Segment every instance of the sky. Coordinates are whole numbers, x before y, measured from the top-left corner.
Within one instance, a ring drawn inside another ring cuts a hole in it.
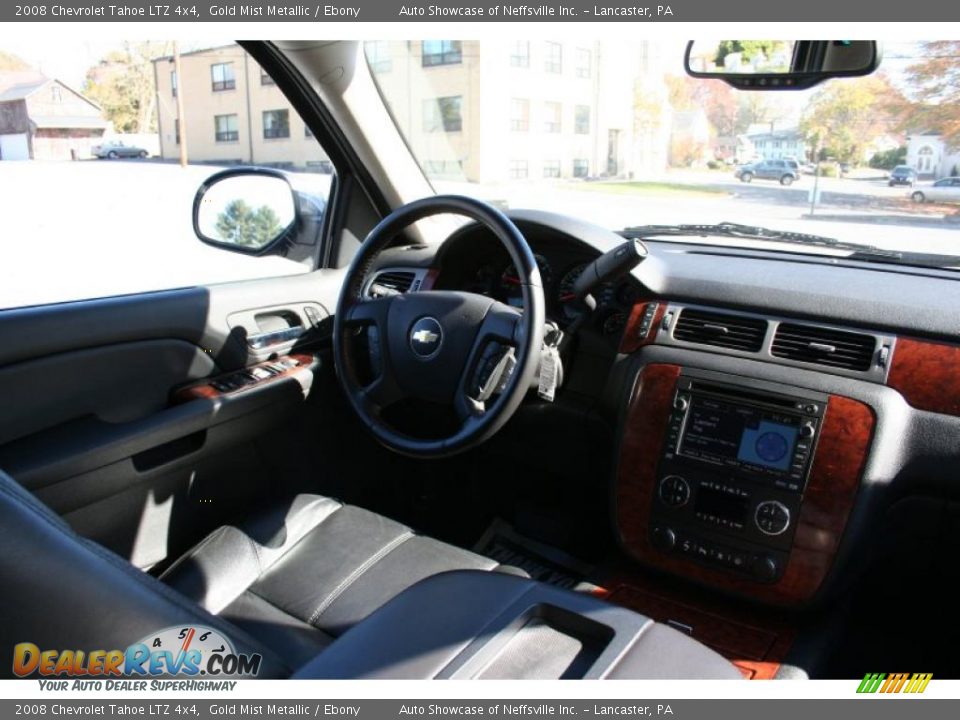
[[[16,55],[47,76],[56,78],[70,86],[80,89],[84,83],[87,70],[98,62],[111,51],[121,49],[124,40],[61,40],[54,44],[40,43],[28,36],[22,39],[7,37],[0,41],[0,49]],[[220,45],[230,41],[221,40],[208,42],[189,42],[181,43],[181,51],[188,51],[196,47]]]

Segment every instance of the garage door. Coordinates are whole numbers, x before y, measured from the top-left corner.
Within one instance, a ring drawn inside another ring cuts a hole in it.
[[[28,160],[30,156],[27,136],[24,132],[23,134],[8,134],[0,135],[0,160]]]

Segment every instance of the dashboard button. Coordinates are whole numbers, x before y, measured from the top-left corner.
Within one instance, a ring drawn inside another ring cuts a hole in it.
[[[779,501],[767,500],[758,504],[754,515],[755,524],[760,531],[767,535],[774,536],[779,535],[786,531],[789,526],[791,517],[789,509]]]
[[[689,501],[690,495],[690,488],[686,479],[678,475],[668,475],[661,480],[659,487],[659,496],[662,502],[669,507],[678,508],[683,506]]]

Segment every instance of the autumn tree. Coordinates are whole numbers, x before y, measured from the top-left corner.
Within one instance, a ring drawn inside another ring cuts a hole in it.
[[[896,103],[897,92],[886,77],[881,74],[857,80],[832,82],[821,87],[808,104],[801,121],[800,128],[813,152],[813,158],[831,157],[842,162],[859,162],[872,141],[895,127],[895,118],[891,110]]]
[[[917,62],[908,67],[906,75],[912,90],[910,99],[904,106],[904,111],[901,115],[905,128],[915,130],[932,130],[940,133],[949,145],[960,146],[960,65],[957,60],[960,55],[960,40],[923,42],[920,46],[921,56]]]
[[[101,107],[107,120],[112,122],[116,131],[125,133],[156,132],[155,93],[152,59],[164,53],[165,44],[153,42],[125,42],[120,50],[110,52],[96,65],[87,71],[84,93]]]
[[[19,57],[6,51],[0,50],[0,71],[28,71],[32,69],[30,65]]]

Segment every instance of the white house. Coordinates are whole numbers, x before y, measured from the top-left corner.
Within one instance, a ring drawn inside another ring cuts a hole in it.
[[[917,170],[918,174],[924,178],[938,178],[952,176],[955,168],[960,174],[960,148],[948,146],[942,139],[940,134],[930,131],[926,131],[909,135],[907,145],[907,164]]]
[[[807,147],[803,136],[797,128],[786,128],[780,129],[772,128],[764,124],[751,126],[746,135],[752,144],[756,155],[764,159],[792,158],[804,162],[807,158]]]

